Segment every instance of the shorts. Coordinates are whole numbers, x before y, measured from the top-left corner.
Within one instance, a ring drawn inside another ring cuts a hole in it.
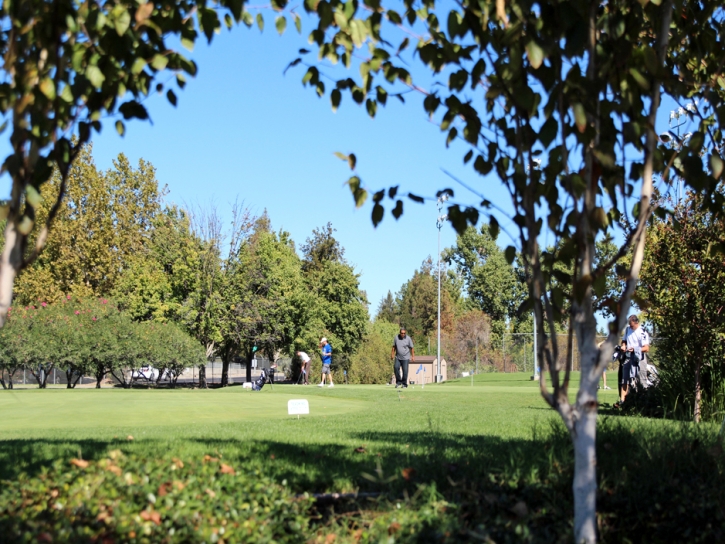
[[[634,382],[636,378],[638,369],[638,365],[634,364],[629,361],[625,361],[622,365],[621,385],[628,385]]]
[[[328,364],[323,364],[322,369],[322,374],[330,374],[330,365]]]

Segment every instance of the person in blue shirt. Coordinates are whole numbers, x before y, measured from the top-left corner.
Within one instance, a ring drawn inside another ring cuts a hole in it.
[[[333,379],[331,371],[332,349],[326,338],[324,337],[320,340],[320,344],[322,363],[322,371],[321,382],[317,387],[321,387],[325,386],[326,376],[329,376],[329,383],[328,387],[334,387]]]

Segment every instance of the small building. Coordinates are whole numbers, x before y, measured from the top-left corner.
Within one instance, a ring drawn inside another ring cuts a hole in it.
[[[437,356],[425,356],[415,355],[415,362],[410,362],[409,367],[408,378],[410,383],[419,384],[427,384],[434,383],[437,370]],[[441,369],[442,381],[447,381],[447,364],[445,359],[441,357]]]

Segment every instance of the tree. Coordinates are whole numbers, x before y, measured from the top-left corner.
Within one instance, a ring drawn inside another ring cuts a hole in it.
[[[658,344],[658,361],[665,371],[679,370],[678,376],[686,376],[692,381],[683,388],[689,391],[678,402],[691,406],[693,420],[698,423],[703,416],[703,375],[706,370],[713,387],[708,392],[712,395],[725,381],[725,276],[725,231],[722,218],[703,210],[702,196],[690,192],[683,202],[675,207],[673,217],[665,219],[654,218],[636,298],[641,307],[647,310],[648,319],[652,321],[662,339]]]
[[[393,370],[393,363],[390,359],[390,350],[394,336],[399,333],[399,326],[395,324],[377,318],[373,323],[369,324],[366,333],[358,350],[351,356],[347,375],[349,383],[358,384],[384,384],[389,383]]]
[[[56,212],[53,236],[47,240],[44,251],[18,279],[15,293],[19,304],[32,304],[39,300],[50,302],[60,301],[68,293],[85,299],[108,295],[113,292],[120,277],[130,262],[146,253],[156,218],[160,212],[160,204],[163,192],[159,190],[153,166],[144,160],[139,161],[138,168],[133,168],[123,154],[114,161],[114,167],[106,172],[99,172],[93,162],[91,146],[85,146],[79,152],[78,158],[68,172],[66,196]],[[44,222],[50,212],[49,203],[54,202],[62,181],[57,169],[41,193],[43,200],[36,208],[37,220]]]
[[[491,236],[488,226],[484,224],[478,229],[469,226],[462,234],[457,236],[456,245],[444,251],[443,258],[449,264],[455,265],[456,271],[463,280],[468,299],[495,323],[499,335],[503,333],[505,323],[507,319],[516,317],[517,310],[524,298],[524,287],[521,283],[516,270],[507,260],[502,249],[497,245],[497,239]]]
[[[224,293],[229,310],[223,321],[223,341],[219,350],[223,364],[221,384],[228,384],[228,366],[235,355],[242,354],[246,360],[246,379],[251,382],[251,363],[255,347],[271,359],[275,359],[280,350],[289,349],[297,335],[297,326],[301,321],[298,316],[304,306],[301,302],[303,290],[300,262],[287,232],[273,233],[266,212],[256,222],[251,236],[242,242],[230,261],[225,264],[229,271]]]
[[[576,542],[596,541],[596,387],[624,325],[643,260],[647,222],[657,208],[652,199],[656,173],[665,187],[673,170],[681,172],[694,191],[711,193],[725,165],[719,153],[724,101],[720,86],[724,53],[716,37],[723,31],[723,16],[718,3],[660,2],[531,2],[527,0],[465,0],[452,9],[437,7],[432,0],[407,0],[402,14],[377,2],[373,8],[342,9],[342,3],[332,2],[335,17],[326,16],[331,6],[325,2],[307,9],[316,10],[321,22],[309,38],[320,48],[321,58],[338,60],[349,69],[356,49],[367,43],[370,54],[357,62],[360,78],[331,76],[329,68],[310,63],[302,82],[325,94],[324,76],[334,81],[329,100],[336,109],[345,91],[373,117],[389,97],[420,91],[425,110],[447,135],[446,143],[456,142],[468,147],[463,160],[484,178],[493,172],[510,194],[510,213],[487,197],[485,184],[457,182],[476,196],[480,205],[452,201],[448,218],[459,233],[486,214],[493,239],[499,234],[499,217],[506,217],[517,230],[514,244],[504,251],[510,263],[520,251],[529,293],[520,310],[533,312],[538,325],[538,356],[550,373],[551,390],[543,378],[539,385],[545,401],[561,415],[574,445],[574,535]],[[568,401],[569,371],[559,369],[551,281],[559,253],[544,261],[539,240],[549,234],[559,252],[573,255],[574,269],[564,283],[571,284],[572,299],[567,353],[574,349],[574,335],[582,358],[582,375],[575,403]],[[696,137],[678,153],[659,145],[654,129],[663,91],[675,100],[697,96],[703,100],[692,116]],[[628,266],[620,272],[625,288],[607,304],[612,314],[606,342],[598,349],[593,299],[604,292],[603,276],[630,252]],[[595,242],[617,228],[623,215],[632,226],[614,256],[600,267],[595,265]],[[394,200],[393,217],[402,216],[404,196],[421,203],[423,197],[391,187],[373,193],[372,221],[375,225],[383,219],[385,197]],[[430,70],[429,80],[414,83],[404,52],[413,37],[418,41],[413,53]],[[354,171],[348,183],[357,205],[364,204],[369,192],[357,172],[358,157],[341,155]],[[724,200],[714,198],[707,205],[722,213]],[[709,149],[711,169],[706,169],[699,152]],[[455,196],[449,187],[437,194]]]
[[[395,299],[390,291],[388,291],[387,295],[382,298],[379,304],[375,319],[385,321],[392,323],[397,323],[399,313]]]
[[[179,89],[185,86],[184,74],[195,75],[197,66],[168,45],[168,40],[177,40],[190,49],[201,32],[210,43],[223,18],[229,28],[237,21],[252,25],[252,13],[243,11],[243,0],[220,0],[212,3],[205,0],[178,0],[172,3],[152,2],[140,4],[62,1],[52,4],[41,2],[5,2],[0,8],[0,53],[3,59],[0,114],[11,119],[11,152],[3,162],[3,169],[12,179],[10,201],[2,208],[7,220],[5,226],[5,243],[0,261],[0,326],[4,323],[11,300],[15,276],[35,260],[44,247],[49,230],[61,206],[66,190],[70,168],[93,132],[100,132],[106,119],[114,117],[116,130],[123,135],[126,119],[148,119],[149,114],[141,102],[152,91],[162,92],[167,86],[168,73],[173,73]],[[60,182],[45,221],[41,221],[37,214],[42,188],[56,167]],[[174,90],[168,87],[165,92],[170,104],[178,102]],[[34,247],[29,248],[30,236],[37,224]],[[284,8],[284,0],[272,3],[277,8]]]
[[[321,336],[327,337],[334,350],[333,364],[345,367],[349,364],[349,358],[358,348],[364,336],[369,319],[366,293],[359,288],[359,275],[344,258],[344,249],[334,237],[335,230],[329,222],[325,227],[313,230],[312,236],[302,245],[302,267],[305,290],[309,295],[304,301],[309,317],[306,323],[300,320],[300,347],[315,350]]]
[[[474,370],[478,373],[480,357],[484,351],[489,345],[491,333],[491,320],[485,313],[479,310],[470,310],[457,318],[454,323],[453,331],[448,336],[448,340],[445,344],[449,364],[455,368],[460,367],[468,363],[475,363]]]

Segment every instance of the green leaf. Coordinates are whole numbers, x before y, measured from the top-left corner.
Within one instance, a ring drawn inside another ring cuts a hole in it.
[[[193,52],[194,48],[194,41],[190,39],[186,38],[182,38],[181,41],[182,46],[188,50],[188,51]]]
[[[264,29],[264,19],[261,13],[257,13],[256,20],[260,31],[261,33]]]
[[[556,137],[558,130],[558,123],[554,117],[550,117],[544,124],[541,128],[539,132],[539,140],[546,149]]]
[[[119,107],[119,111],[124,117],[124,119],[138,118],[143,120],[148,118],[148,114],[144,106],[139,103],[135,101],[131,100],[131,101],[126,102]]]
[[[499,223],[495,217],[491,216],[489,220],[489,233],[492,239],[496,241],[499,235],[500,229]]]
[[[356,166],[356,158],[355,154],[351,153],[348,157],[348,162],[351,170],[354,170]]]
[[[508,246],[505,250],[505,258],[509,265],[513,264],[514,261],[516,256],[516,248],[513,246]]]
[[[40,91],[50,100],[55,99],[56,95],[56,91],[54,82],[50,77],[46,77],[40,82],[39,87]]]
[[[396,220],[397,220],[402,216],[403,212],[403,203],[401,200],[397,200],[394,208],[392,211],[392,213]]]
[[[543,49],[533,40],[528,42],[526,46],[526,50],[529,61],[531,65],[534,69],[538,69],[541,65],[545,57]]]
[[[333,112],[336,112],[341,102],[342,95],[340,89],[332,89],[330,96],[331,104]]]
[[[715,179],[719,179],[722,173],[724,165],[723,161],[718,155],[712,154],[710,158],[710,165],[712,170],[712,174]]]
[[[377,103],[374,100],[368,99],[366,101],[366,108],[368,115],[372,118],[374,118],[376,114],[377,107]]]
[[[283,16],[278,16],[275,20],[275,26],[279,34],[281,35],[283,34],[285,30],[287,25],[287,21],[285,17]]]
[[[409,198],[415,202],[420,203],[422,203],[421,204],[425,202],[425,199],[424,198],[414,194],[410,193],[407,194],[408,198]]]
[[[640,88],[646,91],[650,89],[650,83],[646,77],[640,72],[635,68],[633,67],[629,69],[630,76],[631,75]]]
[[[105,76],[101,71],[96,65],[90,65],[86,68],[85,75],[93,86],[96,88],[100,88],[105,80]]]
[[[131,19],[131,14],[123,5],[119,4],[115,6],[111,13],[115,16],[114,21],[114,26],[118,35],[121,36],[126,32],[130,25]]]
[[[357,176],[352,176],[347,182],[353,195],[355,202],[356,208],[360,208],[365,202],[367,198],[368,194],[366,190],[362,186],[360,178]]]
[[[124,124],[121,120],[117,120],[115,124],[116,129],[117,131],[120,136],[124,136],[125,132],[125,128]]]
[[[334,155],[340,159],[346,162],[348,162],[349,161],[349,157],[346,155],[340,152],[334,152]]]
[[[582,133],[585,131],[587,124],[587,118],[586,113],[584,107],[581,103],[575,103],[572,107],[574,115],[575,121],[576,126],[580,133]]]
[[[169,89],[167,92],[167,98],[172,105],[175,106],[177,105],[177,98],[173,90]]]
[[[469,150],[464,157],[463,161],[465,165],[466,164],[470,161],[473,156],[473,150]]]
[[[378,203],[376,203],[373,208],[371,216],[374,227],[376,227],[382,221],[384,214],[384,210],[383,206]]]
[[[131,68],[131,72],[133,75],[137,75],[141,73],[147,65],[147,61],[139,56],[135,60]]]
[[[294,22],[296,29],[299,32],[297,33],[301,33],[302,27],[301,18],[299,15],[295,14],[294,15]]]
[[[156,54],[153,58],[151,62],[151,66],[158,71],[164,70],[168,64],[168,56]]]

